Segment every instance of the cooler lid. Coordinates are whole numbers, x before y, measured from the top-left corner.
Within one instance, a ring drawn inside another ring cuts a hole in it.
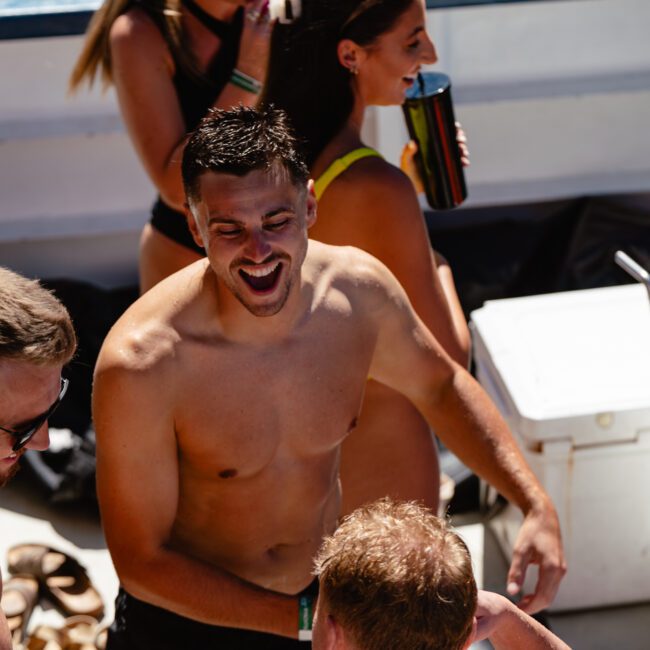
[[[650,303],[645,288],[639,284],[627,286],[569,292],[487,302],[484,307],[472,313],[476,362],[490,377],[492,389],[506,391],[511,424],[528,440],[572,438],[576,445],[601,444],[616,440],[632,439],[640,428],[650,428]]]

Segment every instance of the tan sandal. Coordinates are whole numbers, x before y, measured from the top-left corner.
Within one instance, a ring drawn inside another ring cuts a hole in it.
[[[7,555],[9,572],[13,574],[29,574],[34,576],[40,583],[43,596],[54,603],[67,616],[86,615],[99,619],[103,614],[104,606],[100,595],[90,581],[86,571],[76,559],[51,547],[39,544],[22,544],[10,548]]]
[[[38,625],[30,635],[25,646],[26,650],[63,650],[61,634],[61,630],[45,625]]]
[[[103,624],[99,629],[96,635],[95,640],[95,645],[98,650],[106,650],[107,641],[108,633],[108,626]]]
[[[77,615],[66,619],[61,629],[63,650],[96,650],[95,641],[99,631],[97,620],[92,617],[83,615]]]
[[[36,579],[29,575],[16,575],[4,583],[2,594],[1,607],[5,614],[14,647],[20,646],[24,638],[24,634],[30,617],[38,598],[39,585]]]

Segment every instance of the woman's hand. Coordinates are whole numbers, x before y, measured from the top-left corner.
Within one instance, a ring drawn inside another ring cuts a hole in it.
[[[414,140],[410,140],[404,147],[400,157],[400,168],[410,179],[415,189],[416,193],[420,194],[424,192],[424,186],[415,161],[415,156],[418,150],[418,145]]]
[[[467,146],[467,140],[466,135],[464,131],[460,122],[456,121],[455,123],[456,129],[457,141],[460,152],[462,167],[466,167],[470,166],[470,159],[469,150]]]
[[[414,140],[410,140],[405,146],[400,157],[400,168],[409,178],[413,184],[415,189],[418,194],[424,192],[424,186],[415,161],[415,156],[418,150],[418,145]],[[467,168],[470,164],[469,151],[467,145],[467,138],[460,122],[456,122],[456,139],[459,147],[461,164]]]
[[[237,69],[263,83],[265,78],[269,53],[270,37],[272,26],[269,11],[269,0],[251,0],[245,5],[244,23],[240,43],[239,55],[236,67]]]

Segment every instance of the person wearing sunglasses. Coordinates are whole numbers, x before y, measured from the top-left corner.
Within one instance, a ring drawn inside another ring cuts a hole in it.
[[[18,470],[20,458],[27,449],[44,450],[49,446],[48,420],[60,403],[68,387],[68,380],[61,376],[63,366],[71,360],[76,348],[76,338],[70,317],[65,307],[55,296],[36,281],[27,279],[5,268],[0,267],[0,487],[5,485]],[[0,650],[11,649],[11,642],[4,616],[0,611]]]

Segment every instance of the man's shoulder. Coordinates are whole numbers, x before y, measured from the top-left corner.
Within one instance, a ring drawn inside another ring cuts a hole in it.
[[[331,286],[348,291],[360,296],[367,294],[379,292],[384,294],[395,281],[394,277],[387,267],[377,258],[363,250],[353,246],[334,246],[310,240],[310,249],[309,263],[319,277],[327,279]]]
[[[151,373],[159,374],[162,369],[173,360],[178,336],[169,323],[158,317],[140,313],[139,305],[135,303],[115,324],[104,341],[96,367],[96,375],[108,373],[123,379],[127,376],[144,376]]]
[[[192,269],[188,267],[159,283],[133,303],[114,325],[103,344],[98,364],[99,370],[110,368],[128,373],[145,373],[153,371],[159,372],[167,364],[172,364],[178,355],[178,349],[184,339],[183,332],[190,317],[188,315],[198,298],[197,280],[197,268]]]

